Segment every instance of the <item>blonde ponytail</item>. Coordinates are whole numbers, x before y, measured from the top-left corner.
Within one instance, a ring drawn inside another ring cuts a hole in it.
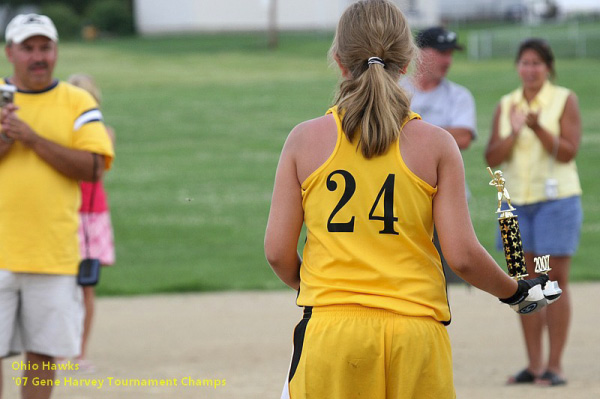
[[[416,52],[410,29],[401,11],[393,4],[386,0],[362,0],[350,6],[341,17],[330,53],[348,72],[346,77],[341,83],[334,103],[343,115],[342,128],[349,140],[353,141],[358,134],[358,145],[365,157],[369,158],[385,153],[392,143],[397,140],[403,123],[410,111],[410,101],[397,82],[402,69],[408,65]],[[368,61],[373,57],[378,57],[383,63]]]

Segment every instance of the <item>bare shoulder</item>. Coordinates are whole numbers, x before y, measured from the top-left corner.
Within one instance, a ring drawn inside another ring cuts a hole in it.
[[[294,127],[290,133],[288,139],[297,144],[304,143],[309,144],[314,141],[320,139],[330,131],[335,128],[335,121],[332,115],[329,114],[313,119],[302,122]]]
[[[337,136],[335,121],[332,115],[326,115],[317,118],[305,121],[295,126],[290,133],[286,142],[286,150],[290,150],[299,155],[306,152],[317,150],[323,146],[328,146],[333,142],[334,147]]]
[[[328,159],[333,152],[337,142],[337,128],[335,120],[332,115],[326,115],[314,119],[308,120],[299,124],[291,131],[286,144],[286,150],[292,152],[295,160],[299,181],[302,182],[315,170]]]
[[[427,183],[434,187],[438,184],[438,168],[445,158],[460,155],[457,143],[450,133],[439,127],[420,120],[412,120],[405,125],[400,141],[400,151],[405,164],[409,169]]]
[[[567,97],[565,109],[568,110],[574,110],[578,112],[579,112],[579,103],[577,95],[572,91],[569,91],[569,95]]]
[[[449,147],[456,146],[456,142],[450,133],[444,129],[421,120],[412,120],[406,124],[403,130],[403,141],[408,141],[407,145],[412,145],[421,148],[426,148],[430,151],[434,151],[438,149],[446,149]]]

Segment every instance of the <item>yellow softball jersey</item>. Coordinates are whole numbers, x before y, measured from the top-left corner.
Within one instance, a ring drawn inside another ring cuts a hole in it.
[[[385,309],[404,315],[431,317],[443,323],[450,323],[450,313],[447,299],[445,279],[439,256],[432,242],[433,229],[432,200],[437,191],[409,170],[402,158],[396,141],[384,155],[366,159],[356,144],[349,141],[343,132],[337,106],[327,111],[334,116],[337,126],[337,144],[329,159],[307,178],[302,184],[303,205],[307,236],[300,273],[301,281],[297,303],[301,306],[322,306],[342,304],[352,304]],[[413,112],[406,121],[421,117]]]
[[[81,195],[78,182],[61,174],[48,164],[33,151],[17,141],[0,160],[0,269],[6,269],[14,272],[75,275],[80,257],[77,231],[79,222],[78,215]],[[37,134],[64,147],[103,154],[107,170],[114,156],[112,144],[106,130],[97,104],[90,94],[67,83],[57,82],[42,92],[16,92],[13,101],[18,107],[17,116],[27,123]]]

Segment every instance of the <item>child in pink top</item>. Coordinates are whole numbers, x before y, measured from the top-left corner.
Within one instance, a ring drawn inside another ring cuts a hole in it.
[[[113,231],[107,198],[102,181],[94,182],[80,182],[82,197],[81,201],[79,234],[81,258],[97,258],[104,267],[115,263],[115,253]],[[79,370],[89,372],[94,371],[95,367],[86,357],[86,348],[90,332],[94,308],[94,300],[95,294],[93,285],[83,287],[85,311],[84,326],[80,356],[76,359],[79,364]],[[68,82],[89,92],[100,105],[101,98],[100,91],[91,77],[87,75],[78,74],[69,77]],[[107,126],[107,131],[114,144],[115,138],[113,129]]]

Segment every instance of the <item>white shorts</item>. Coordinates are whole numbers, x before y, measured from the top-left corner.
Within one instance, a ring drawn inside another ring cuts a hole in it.
[[[80,354],[84,312],[81,287],[77,285],[75,276],[59,275],[15,273],[5,270],[0,270],[0,358],[24,351],[54,357],[74,357]]]

